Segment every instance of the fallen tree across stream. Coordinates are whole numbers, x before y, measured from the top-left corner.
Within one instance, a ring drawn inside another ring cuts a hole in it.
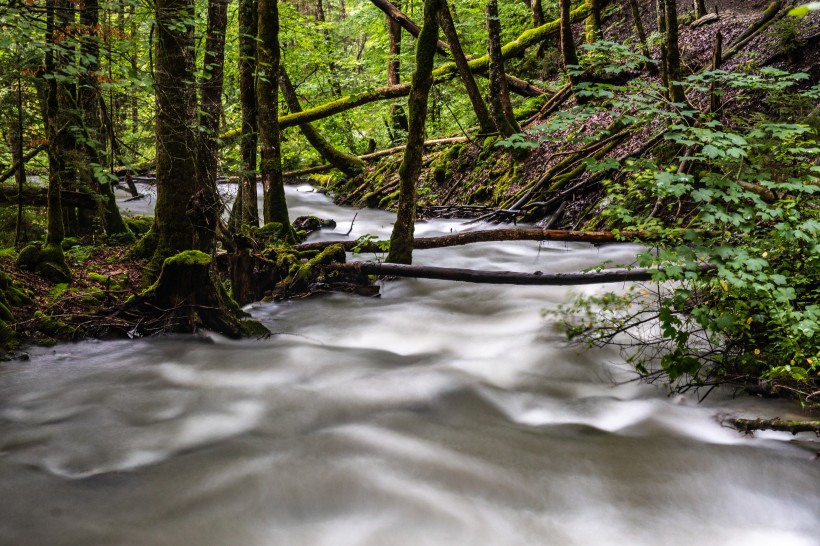
[[[538,271],[533,273],[502,271],[493,271],[436,267],[374,262],[352,262],[341,264],[331,264],[323,267],[327,270],[363,273],[369,275],[376,275],[443,280],[487,284],[537,285],[554,286],[562,286],[625,282],[650,281],[659,270],[655,269],[612,269],[586,273],[559,273],[549,274]]]
[[[789,432],[795,434],[802,432],[813,432],[820,436],[820,420],[809,421],[791,420],[787,420],[778,418],[768,419],[756,419],[734,418],[724,420],[723,423],[744,433],[749,434],[757,430],[769,430]]]
[[[414,250],[420,250],[463,245],[482,242],[515,241],[551,241],[578,242],[598,244],[635,242],[652,243],[661,240],[657,234],[643,231],[623,231],[617,232],[597,231],[576,231],[533,228],[504,228],[498,229],[465,232],[436,237],[418,238],[414,239]],[[297,251],[320,250],[335,244],[342,245],[346,251],[371,252],[383,252],[387,241],[353,241],[322,241],[298,244],[293,247]],[[680,235],[674,232],[672,236]]]

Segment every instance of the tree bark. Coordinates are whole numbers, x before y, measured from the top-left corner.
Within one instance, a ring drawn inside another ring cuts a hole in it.
[[[281,56],[278,38],[279,34],[279,20],[277,0],[258,0],[258,40],[257,45],[258,61],[256,85],[257,90],[260,149],[261,153],[260,170],[263,188],[263,213],[264,223],[278,222],[288,233],[290,224],[285,196],[281,160],[281,138],[278,117],[278,86]]]
[[[514,116],[506,83],[503,55],[501,53],[501,44],[500,39],[501,27],[498,12],[497,0],[488,0],[486,7],[486,23],[488,35],[489,75],[489,85],[488,94],[490,114],[499,133],[506,138],[521,131]]]
[[[299,125],[300,130],[311,145],[326,161],[349,177],[353,177],[361,173],[366,167],[365,163],[357,157],[343,152],[334,147],[309,123]],[[301,112],[302,110],[296,93],[284,67],[280,68],[280,87],[286,103],[291,112]]]
[[[542,0],[530,0],[530,7],[531,15],[532,27],[535,28],[542,26],[545,22],[543,8],[543,4]]]
[[[208,253],[214,249],[217,225],[222,212],[222,205],[216,186],[219,147],[217,141],[222,110],[222,94],[224,74],[224,53],[228,0],[208,0],[207,28],[202,73],[200,82],[201,96],[200,100],[197,155],[197,177],[198,187],[195,197],[188,206],[188,213],[192,220],[195,235],[193,248]]]
[[[617,233],[609,232],[597,232],[556,230],[537,228],[504,228],[488,230],[464,232],[443,236],[424,238],[416,238],[413,243],[414,249],[421,250],[486,242],[513,241],[555,241],[600,244],[632,242],[651,243],[661,240],[657,234],[640,231],[625,231]],[[383,242],[377,241],[364,245],[356,241],[323,241],[299,244],[293,247],[296,251],[320,250],[332,244],[340,244],[347,252],[358,247],[363,252],[380,252],[383,247]]]
[[[694,0],[694,4],[695,14],[696,18],[704,17],[707,13],[706,3],[705,0]]]
[[[579,62],[575,46],[574,38],[572,30],[572,22],[570,0],[560,0],[560,39],[562,58],[564,67],[574,91],[575,86],[580,82],[579,77],[573,73],[578,68]]]
[[[681,81],[681,63],[680,52],[678,44],[678,25],[676,0],[664,0],[665,4],[666,48],[666,62],[669,93],[670,100],[675,103],[683,104],[687,102],[686,96]]]
[[[668,60],[666,34],[666,20],[665,13],[667,0],[656,0],[657,31],[661,37],[659,46],[660,54],[660,78],[668,96],[669,84],[668,68],[667,64]]]
[[[641,45],[642,55],[648,59],[650,59],[651,55],[648,47],[647,38],[642,19],[639,6],[637,0],[629,0],[630,7],[635,30]]]
[[[85,141],[84,152],[86,161],[84,165],[78,165],[78,171],[82,174],[88,188],[96,188],[101,198],[103,227],[108,235],[126,233],[128,229],[121,216],[114,193],[111,181],[104,173],[104,157],[102,153],[104,138],[102,134],[103,125],[100,110],[101,93],[96,79],[100,70],[100,52],[98,32],[99,24],[99,5],[97,0],[85,0],[80,7],[80,22],[85,32],[81,45],[81,56],[85,65],[78,85],[78,102],[82,112],[82,124]]]
[[[443,280],[487,284],[535,285],[546,286],[567,286],[606,283],[636,282],[652,280],[654,271],[649,269],[615,269],[589,273],[568,273],[546,274],[539,271],[531,273],[504,271],[489,271],[387,263],[371,262],[351,262],[342,264],[332,264],[324,267],[329,270],[358,272],[370,275],[380,275]]]
[[[589,7],[589,14],[586,21],[586,39],[587,43],[593,43],[599,40],[603,39],[601,9],[601,0],[586,0]]]
[[[194,228],[186,211],[198,188],[196,177],[196,84],[194,74],[194,0],[157,0],[155,15],[156,40],[154,83],[156,106],[156,180],[157,196],[154,228],[156,239],[156,247],[148,272],[149,278],[156,278],[165,259],[172,255],[193,248]]]
[[[239,206],[237,218],[241,225],[259,226],[257,184],[256,186],[258,141],[257,128],[257,103],[255,83],[257,48],[256,42],[258,23],[257,0],[239,0],[239,57],[240,101],[242,122],[241,126],[239,192],[235,206]]]
[[[468,61],[464,53],[446,0],[442,0],[439,18],[443,32],[451,48],[452,55],[460,77],[464,85],[478,121],[480,134],[489,134],[495,132],[495,126],[477,84],[469,67]]]
[[[416,68],[412,78],[411,91],[408,101],[409,123],[407,146],[399,171],[400,183],[400,193],[397,216],[391,236],[390,250],[387,257],[387,262],[408,264],[412,262],[413,236],[416,211],[416,186],[421,168],[429,92],[433,82],[432,72],[438,33],[438,14],[442,0],[425,0],[423,25],[416,44]]]

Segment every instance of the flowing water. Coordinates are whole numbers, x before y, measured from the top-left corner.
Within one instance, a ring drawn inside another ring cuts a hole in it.
[[[787,415],[789,407],[718,394],[700,405],[687,398],[669,398],[660,387],[625,382],[631,374],[614,351],[582,352],[567,345],[540,311],[566,301],[585,288],[485,286],[438,281],[402,280],[384,284],[379,299],[339,294],[252,306],[252,313],[277,333],[268,340],[235,342],[208,335],[126,341],[86,342],[33,351],[31,360],[0,364],[0,545],[588,545],[820,545],[820,469],[813,437],[766,433],[747,438],[718,424],[720,413]],[[478,245],[417,252],[416,263],[469,268],[529,271],[575,271],[605,260],[628,264],[637,248],[626,246],[595,247],[520,242]],[[349,230],[354,211],[335,207],[321,194],[290,187],[291,215],[314,214],[338,220],[335,233],[322,232],[318,238],[337,239]],[[359,211],[351,236],[389,234],[392,216],[378,211]],[[417,235],[443,234],[464,227],[451,220],[419,224]]]

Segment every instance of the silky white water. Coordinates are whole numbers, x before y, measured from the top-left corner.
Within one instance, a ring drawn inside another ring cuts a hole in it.
[[[82,343],[32,350],[32,360],[0,363],[0,544],[7,545],[648,545],[817,545],[820,541],[820,447],[813,436],[764,433],[748,438],[718,424],[719,414],[789,416],[791,406],[717,393],[703,405],[683,397],[669,398],[661,387],[623,382],[632,376],[615,351],[584,351],[567,345],[540,311],[571,300],[573,293],[614,288],[597,286],[579,288],[492,286],[422,280],[385,282],[379,299],[340,294],[252,306],[252,313],[276,334],[267,340],[230,341],[213,335]],[[522,243],[483,244],[416,252],[415,263],[481,269],[557,272],[576,271],[601,262],[630,263],[637,247]],[[288,189],[291,217],[307,214],[336,218],[338,228],[314,237],[336,240],[348,231],[355,211],[333,206],[326,197],[303,187]],[[350,236],[388,236],[393,217],[380,211],[359,211]],[[417,236],[436,235],[464,228],[457,221],[434,221],[418,225]]]

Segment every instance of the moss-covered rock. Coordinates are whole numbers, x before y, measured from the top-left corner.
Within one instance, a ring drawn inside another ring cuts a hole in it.
[[[152,228],[154,221],[153,217],[145,216],[134,216],[130,217],[124,218],[126,224],[131,232],[137,237],[141,237],[147,234]]]
[[[25,271],[29,271],[41,276],[55,283],[68,282],[71,278],[71,272],[65,262],[65,256],[62,248],[60,244],[48,244],[44,245],[38,241],[28,245],[20,251],[16,263],[17,267]]]

